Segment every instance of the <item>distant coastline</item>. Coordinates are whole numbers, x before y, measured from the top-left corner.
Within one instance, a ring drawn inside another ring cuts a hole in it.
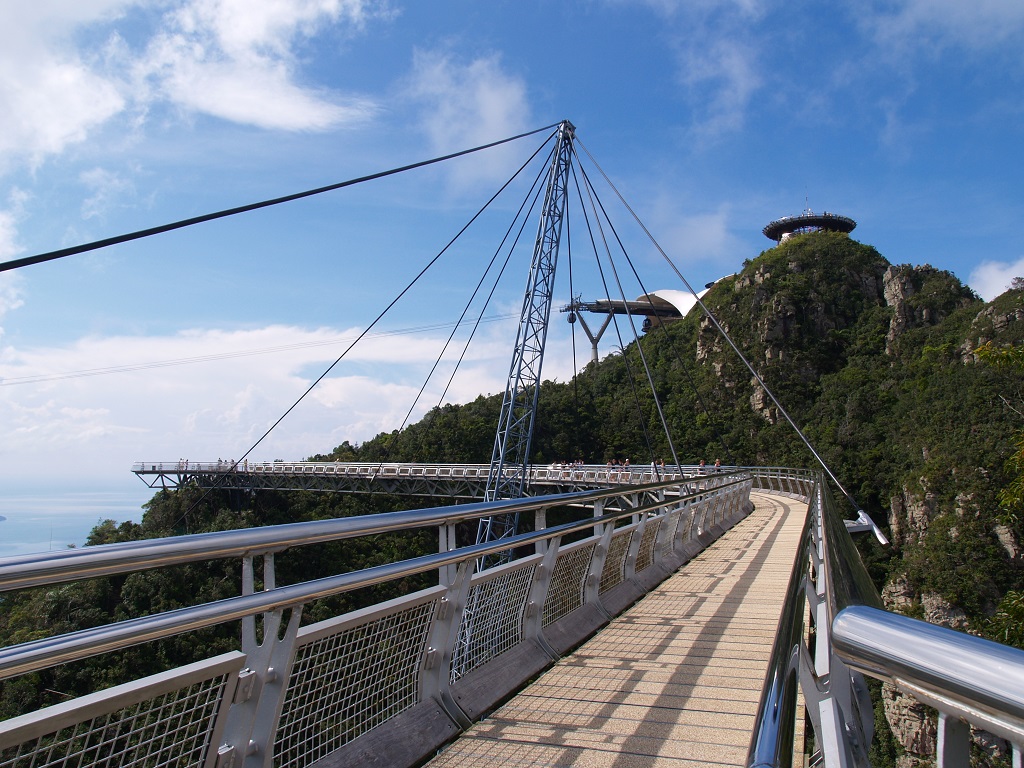
[[[2,515],[0,515],[0,522],[2,522],[6,520],[7,518]]]

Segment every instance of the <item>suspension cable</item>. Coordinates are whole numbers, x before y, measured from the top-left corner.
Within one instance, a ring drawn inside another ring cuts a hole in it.
[[[440,259],[470,227],[511,184],[528,164],[528,160],[507,180],[492,195],[469,220],[447,243],[386,306],[377,316],[283,413],[245,452],[240,458],[232,463],[230,470],[236,470],[240,462],[247,458],[271,433],[342,360],[380,321],[398,302]],[[220,486],[215,483],[182,515],[182,519]],[[541,147],[551,140],[551,135],[542,142]],[[531,155],[531,159],[537,154],[538,150]]]
[[[640,423],[645,443],[649,454],[653,456],[653,449],[637,391],[635,379],[617,320],[613,314],[612,319],[619,345],[623,355],[623,359]],[[573,176],[594,254],[600,276],[606,295],[611,296],[600,259],[590,219],[586,212],[587,208],[583,200],[582,190],[574,169]],[[596,207],[594,211],[595,222],[600,232],[610,266],[614,270],[611,254],[601,229]],[[591,196],[591,206],[593,209],[593,201]],[[588,186],[588,197],[591,191]],[[634,327],[634,339],[636,335]]]
[[[464,307],[457,322],[422,384],[398,429],[399,434],[406,427],[416,406],[441,362],[458,329],[468,313],[487,277],[491,271],[521,216],[522,222],[505,259],[483,304],[459,357],[438,401],[440,407],[463,361],[478,328],[509,262],[512,254],[524,230],[530,214],[536,205],[541,188],[540,183],[544,176],[554,151],[553,147],[548,156],[548,163],[542,165],[518,210],[482,274]],[[371,479],[375,479],[392,453],[394,443],[389,443],[385,448],[384,456],[378,464]],[[523,165],[519,172],[535,159],[544,145],[542,144]]]
[[[641,289],[643,295],[653,310],[657,309],[627,250],[599,196],[594,195],[601,212]],[[670,345],[674,355],[682,368],[704,412],[711,419],[710,411],[676,348]],[[730,463],[735,464],[734,458],[730,449],[716,425],[712,424],[712,430],[724,449]],[[654,311],[653,315],[660,328],[665,329],[665,323],[660,313]],[[671,441],[668,427],[659,405],[659,412],[667,438]],[[657,394],[652,380],[651,385],[656,404],[658,403]],[[586,177],[585,171],[581,165],[581,169]],[[587,176],[587,184],[591,183]]]
[[[584,167],[580,168],[592,207],[597,203],[600,207],[600,212],[594,207],[595,219],[608,256],[610,266],[621,297],[630,328],[632,332],[644,371],[648,381],[656,410],[664,432],[675,464],[680,467],[677,453],[669,430],[648,363],[639,339],[622,283],[615,266],[601,220],[601,213],[611,228],[611,222],[599,200]],[[627,260],[628,256],[616,232],[615,236]],[[648,440],[649,450],[652,460],[656,458]],[[625,358],[625,348],[623,352]]]
[[[575,324],[572,322],[570,338],[571,342],[573,370],[572,384],[573,392],[573,431],[574,435],[573,446],[577,457],[567,457],[571,463],[578,459],[582,460],[582,445],[580,441],[580,418],[578,384],[578,378],[575,374],[577,370],[577,358]],[[574,297],[574,286],[570,220],[570,209],[567,204],[565,214],[566,251],[568,263],[569,290],[570,300]]]
[[[553,124],[511,137],[439,157],[293,194],[210,213],[93,242],[0,263],[0,272],[16,269],[43,262],[54,260],[135,240],[214,220],[293,201],[434,164],[465,155],[491,148],[555,128],[559,124]]]
[[[711,321],[720,335],[724,338],[758,383],[763,389],[835,485],[860,514],[863,510],[854,497],[849,493],[773,393],[735,343],[672,260],[656,240],[587,148],[577,140],[579,144],[627,210],[669,266],[693,296],[696,302]],[[876,536],[883,536],[877,526],[872,522]]]

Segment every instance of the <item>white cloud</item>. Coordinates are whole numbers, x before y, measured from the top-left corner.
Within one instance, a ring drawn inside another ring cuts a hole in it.
[[[0,11],[0,114],[5,115],[0,127],[0,172],[15,159],[25,159],[35,165],[48,155],[61,152],[68,145],[83,140],[90,131],[124,109],[125,101],[116,82],[96,70],[97,64],[88,60],[88,53],[77,50],[71,40],[76,27],[111,19],[132,2],[109,0],[107,2],[5,3]]]
[[[653,203],[652,228],[657,231],[662,246],[677,264],[699,265],[710,268],[716,278],[726,274],[730,274],[738,268],[738,254],[744,253],[748,246],[730,230],[731,208],[728,203],[720,203],[715,209],[700,211],[669,194],[664,194]]]
[[[989,301],[1005,292],[1010,286],[1011,281],[1017,277],[1024,277],[1024,256],[1013,262],[984,261],[971,272],[968,283],[984,300]]]
[[[127,472],[134,461],[211,460],[241,456],[354,338],[357,331],[273,326],[243,331],[194,330],[163,337],[85,337],[67,346],[26,349],[0,348],[0,362],[5,378],[0,384],[0,423],[6,424],[0,455],[5,471],[26,481],[44,478],[56,458],[71,472],[66,479],[111,478]],[[361,441],[399,425],[412,403],[421,382],[443,343],[442,338],[397,334],[376,336],[361,344],[306,398],[253,454],[255,459],[296,458],[331,449],[344,440]],[[506,364],[507,348],[483,339],[475,358],[466,362],[448,399],[471,398],[482,391],[498,391]],[[414,419],[436,404],[446,377],[437,377],[419,403]],[[259,350],[274,350],[272,354],[243,354]]]
[[[154,103],[168,102],[182,109],[264,128],[291,130],[324,130],[362,121],[373,115],[377,107],[370,99],[349,97],[303,83],[298,48],[326,28],[359,31],[369,18],[389,15],[386,5],[375,0],[173,0],[148,39],[136,37],[145,24],[117,27],[123,17],[153,12],[152,4],[139,0],[61,0],[43,3],[4,3],[0,8],[0,152],[0,174],[20,161],[35,165],[87,137],[118,114],[145,115]]]
[[[22,214],[25,203],[29,196],[19,189],[13,189],[8,198],[8,208],[0,211],[0,260],[7,260],[22,250],[17,241],[17,224]]]
[[[1024,28],[1024,4],[1010,0],[977,0],[968,4],[961,0],[904,0],[895,3],[887,2],[884,10],[873,13],[859,4],[855,8],[856,17],[863,20],[869,27],[878,41],[891,50],[922,49],[931,52],[935,46],[951,46],[982,50],[1009,43],[1016,45]]]
[[[448,53],[421,51],[415,52],[409,88],[411,98],[423,104],[421,126],[427,135],[435,152],[445,153],[483,144],[523,132],[532,122],[525,81],[505,72],[497,55],[476,59],[466,64],[458,63]],[[468,184],[505,176],[515,168],[514,159],[523,157],[521,150],[507,149],[499,147],[473,156],[470,162],[455,164],[453,174],[458,183]]]
[[[7,313],[23,306],[22,291],[22,280],[20,276],[12,272],[0,273],[0,322]],[[0,339],[2,339],[4,332],[3,326],[0,326]],[[2,215],[0,215],[0,228],[2,228]]]
[[[20,217],[23,204],[27,196],[16,188],[9,196],[9,209],[0,211],[0,261],[5,261],[14,257],[22,250],[17,242],[17,222]],[[7,313],[16,309],[23,305],[22,293],[23,283],[22,277],[13,271],[0,272],[0,322]],[[0,325],[0,339],[5,331]]]
[[[378,109],[370,99],[348,97],[299,84],[299,66],[292,50],[304,39],[314,36],[324,25],[345,23],[360,27],[373,12],[372,4],[361,0],[191,0],[166,16],[164,29],[153,39],[135,68],[136,77],[164,97],[187,110],[270,129],[295,130],[322,130],[365,121]]]

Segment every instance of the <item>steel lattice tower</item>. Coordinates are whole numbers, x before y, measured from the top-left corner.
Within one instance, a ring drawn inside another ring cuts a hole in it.
[[[521,315],[518,334],[501,410],[485,493],[486,501],[522,497],[529,468],[534,419],[537,407],[545,343],[551,307],[558,253],[567,198],[568,175],[571,161],[574,126],[566,119],[559,127]],[[518,514],[480,519],[477,542],[494,541],[514,535],[518,524]]]

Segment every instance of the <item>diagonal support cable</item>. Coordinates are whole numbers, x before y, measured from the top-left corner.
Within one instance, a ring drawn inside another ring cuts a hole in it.
[[[845,488],[780,402],[719,322],[672,260],[662,248],[587,148],[579,141],[580,146],[638,225],[672,270],[690,293],[723,338],[777,407],[783,416],[831,480],[858,512],[858,517],[868,519],[876,537],[883,545],[888,544],[888,539]]]

